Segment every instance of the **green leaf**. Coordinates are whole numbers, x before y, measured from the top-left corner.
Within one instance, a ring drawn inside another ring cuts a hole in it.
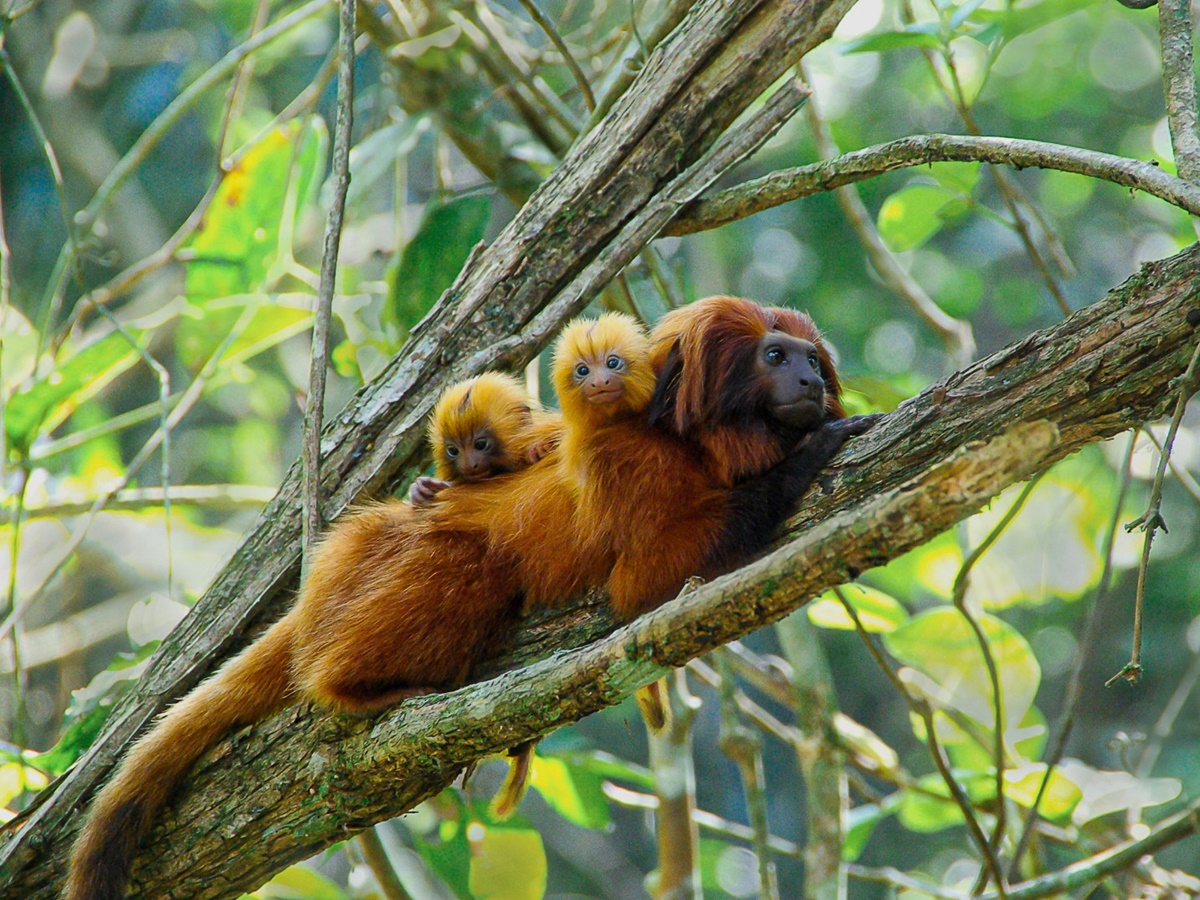
[[[527,824],[508,822],[498,823],[475,818],[467,824],[466,833],[470,846],[470,857],[468,885],[472,895],[479,900],[539,900],[544,896],[547,877],[547,862],[541,835]]]
[[[25,453],[40,434],[51,432],[77,408],[110,384],[113,380],[139,360],[138,350],[125,335],[113,332],[77,350],[63,346],[53,369],[8,399],[4,413],[4,424],[9,444],[20,452]],[[143,347],[149,334],[138,329],[128,328],[130,335]]]
[[[621,781],[643,789],[655,790],[655,777],[646,769],[629,763],[603,751],[559,753],[554,756],[568,761],[572,766],[604,779]]]
[[[974,632],[962,614],[957,609],[942,607],[924,612],[883,637],[888,649],[898,660],[918,671],[905,673],[911,683],[937,705],[958,710],[989,731],[993,726],[992,687],[984,657]],[[1032,705],[1040,683],[1040,667],[1028,643],[1021,634],[1000,619],[978,612],[975,617],[985,635],[999,675],[1006,733],[1020,725]]]
[[[6,821],[9,817],[5,808],[16,798],[28,792],[40,791],[47,786],[48,780],[42,772],[25,764],[20,758],[16,758],[8,752],[1,754],[10,761],[0,764],[0,822]]]
[[[896,252],[902,252],[920,247],[942,228],[946,221],[959,215],[965,208],[965,202],[960,192],[946,188],[940,185],[912,184],[891,195],[884,201],[878,216],[879,231],[889,248]]]
[[[991,609],[1004,608],[1019,603],[1043,605],[1054,598],[1079,598],[1093,591],[1102,573],[1104,561],[1099,549],[1097,535],[1103,533],[1110,513],[1106,495],[1114,476],[1106,466],[1093,466],[1091,471],[1074,474],[1058,467],[1050,476],[1043,478],[1015,520],[972,570],[968,598]],[[971,545],[978,545],[995,527],[1019,494],[1022,486],[1012,486],[985,510],[967,520],[967,535]]]
[[[612,822],[608,802],[603,790],[604,778],[584,766],[574,764],[565,758],[534,756],[530,784],[560,816],[577,825],[594,830],[606,829]]]
[[[924,173],[932,177],[937,183],[946,188],[967,196],[971,195],[978,183],[982,173],[982,163],[976,162],[936,162],[923,169]]]
[[[1004,38],[1009,41],[1050,24],[1076,12],[1096,4],[1099,0],[1044,0],[1034,4],[1015,4],[1003,10],[979,10],[975,17],[979,22],[995,19],[1001,23]]]
[[[842,860],[847,863],[857,861],[876,825],[885,818],[893,813],[901,806],[903,799],[902,794],[892,794],[879,803],[862,804],[851,809],[847,815],[846,833],[842,849]]]
[[[909,619],[908,613],[898,601],[881,591],[862,585],[847,585],[839,589],[857,614],[865,630],[874,633],[892,631]],[[855,630],[854,621],[835,594],[831,591],[821,596],[807,606],[809,620],[819,627],[842,630]]]
[[[380,183],[391,177],[398,159],[406,157],[416,146],[420,139],[429,129],[429,118],[424,115],[405,115],[401,120],[379,129],[354,145],[350,151],[349,162],[351,177],[348,187],[346,201],[348,207],[354,207],[376,194],[381,188]],[[322,206],[329,205],[322,192]]]
[[[914,789],[905,789],[898,811],[898,818],[903,825],[910,830],[922,833],[931,833],[960,824],[964,821],[962,811],[951,795],[949,788],[939,774],[930,774],[919,779]],[[968,775],[955,771],[953,774],[973,802],[984,801],[994,796],[994,781],[983,775]]]
[[[112,710],[112,702],[92,707],[81,716],[77,717],[62,733],[57,742],[47,751],[30,757],[30,761],[40,770],[54,776],[60,775],[68,769],[91,744],[99,733]],[[123,683],[127,686],[132,683],[127,680]]]
[[[1159,805],[1175,799],[1182,793],[1182,784],[1177,778],[1139,778],[1127,772],[1099,770],[1073,759],[1067,759],[1060,767],[1063,776],[1079,786],[1082,795],[1071,816],[1072,822],[1078,826],[1110,813]]]
[[[949,23],[951,30],[956,30],[965,22],[981,7],[986,0],[968,0],[957,8],[950,18]]]
[[[35,371],[39,335],[32,323],[13,306],[9,305],[0,310],[0,356],[3,362],[1,375],[0,390],[6,396]]]
[[[1048,820],[1064,824],[1082,797],[1082,789],[1062,772],[1062,768],[1056,768],[1051,774],[1049,782],[1039,805],[1039,813]],[[1033,806],[1048,765],[1038,762],[1005,772],[1006,786],[1006,796],[1027,809]]]
[[[404,248],[395,264],[388,272],[389,292],[381,319],[395,350],[406,338],[410,330],[430,309],[459,273],[475,245],[482,240],[491,212],[491,201],[484,195],[476,193],[453,197],[447,200],[434,199],[427,204],[418,231]]]
[[[469,883],[471,860],[471,848],[466,831],[467,823],[466,808],[454,790],[450,789],[442,792],[434,802],[441,814],[446,814],[447,810],[456,809],[459,817],[441,820],[434,832],[423,835],[414,835],[414,847],[425,863],[440,878],[463,900],[470,900],[471,894]]]
[[[873,34],[849,43],[842,49],[844,53],[880,52],[910,47],[920,47],[935,48],[940,45],[940,39],[936,32],[936,23],[923,23],[900,31],[890,31]]]
[[[139,647],[135,653],[119,653],[105,670],[96,674],[86,686],[71,692],[71,701],[63,716],[64,727],[56,744],[44,753],[31,756],[30,760],[42,770],[53,775],[61,774],[88,748],[105,723],[114,705],[139,678],[148,660],[159,644],[156,640]]]
[[[311,327],[312,313],[307,307],[308,297],[294,296],[296,306],[282,302],[292,295],[279,295],[273,298],[275,302],[266,301],[261,295],[238,295],[217,300],[197,310],[195,315],[182,320],[176,331],[176,347],[181,359],[191,370],[198,370],[217,350],[247,307],[256,307],[250,320],[230,344],[221,362],[230,365],[245,361]]]
[[[335,883],[316,872],[295,864],[279,873],[255,892],[246,896],[263,900],[348,900],[348,895]]]
[[[225,174],[201,226],[188,245],[189,260],[185,271],[185,292],[189,301],[199,305],[211,299],[260,290],[281,252],[290,253],[290,236],[297,212],[311,199],[318,173],[323,170],[326,140],[323,122],[314,116],[304,124],[295,120],[270,131]]]

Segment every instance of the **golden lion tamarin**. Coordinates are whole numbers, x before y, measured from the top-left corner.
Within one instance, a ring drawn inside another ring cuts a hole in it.
[[[311,570],[292,611],[174,707],[134,746],[96,799],[72,853],[67,900],[114,900],[122,895],[140,838],[197,758],[224,734],[304,696],[337,711],[367,715],[412,695],[455,687],[507,635],[522,603],[529,607],[568,598],[591,584],[607,583],[618,618],[628,619],[674,595],[687,576],[715,574],[762,547],[813,478],[847,437],[870,427],[865,418],[836,421],[836,377],[810,321],[733,298],[717,298],[671,314],[656,333],[651,357],[659,371],[658,382],[636,379],[639,398],[648,383],[654,392],[644,413],[593,414],[608,398],[579,391],[592,434],[572,437],[568,424],[562,445],[526,469],[475,484],[451,485],[439,493],[435,504],[418,514],[405,502],[382,503],[342,517],[314,554]]]
[[[587,491],[593,474],[588,463],[596,453],[603,453],[610,434],[621,430],[627,422],[642,416],[655,390],[656,378],[649,361],[651,343],[636,320],[620,313],[607,313],[594,320],[576,319],[565,328],[554,347],[552,379],[562,413],[563,435],[557,462],[559,473],[574,498]],[[492,813],[504,819],[515,811],[527,789],[535,742],[528,742],[510,751],[510,769],[492,804]],[[577,512],[572,528],[578,542],[590,541],[596,548],[595,558],[599,558],[607,537],[603,530],[595,529],[596,523]],[[661,728],[664,723],[664,706],[658,689],[639,691],[639,703],[652,727]]]
[[[442,393],[431,414],[427,435],[435,466],[435,477],[422,476],[413,481],[408,499],[416,507],[429,507],[439,492],[453,483],[471,483],[524,468],[545,456],[557,443],[561,435],[561,417],[545,411],[530,397],[517,379],[505,373],[488,372],[453,384]]]

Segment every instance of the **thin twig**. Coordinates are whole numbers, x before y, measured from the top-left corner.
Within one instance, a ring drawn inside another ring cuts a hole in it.
[[[1073,729],[1079,702],[1082,697],[1082,674],[1091,651],[1099,642],[1098,611],[1107,599],[1111,586],[1115,540],[1124,504],[1132,478],[1131,464],[1136,435],[1131,434],[1124,462],[1122,479],[1105,539],[1104,562],[1095,597],[1087,613],[1082,639],[1077,646],[1076,655],[1064,697],[1062,712],[1050,754],[1046,758],[1046,768],[1033,802],[1025,813],[1018,841],[1009,864],[1008,876],[1011,883],[1019,876],[1021,862],[1032,838],[1033,830],[1039,815],[1040,805],[1050,783],[1053,773],[1065,755],[1066,746]]]
[[[753,834],[752,847],[758,863],[759,887],[758,896],[764,898],[778,898],[778,885],[774,863],[769,852],[770,831],[767,812],[761,740],[755,732],[740,721],[735,700],[735,681],[726,654],[718,657],[721,681],[718,691],[720,714],[719,748],[737,767],[741,778],[751,830]]]
[[[749,845],[754,839],[754,832],[748,827],[740,823],[727,820],[705,810],[695,809],[692,814],[694,821],[700,828],[721,836],[741,841]],[[653,811],[658,811],[660,802],[658,797],[609,782],[604,782],[603,791],[608,799],[623,807]],[[802,849],[793,842],[775,835],[770,835],[768,845],[770,850],[774,855],[798,858]]]
[[[900,888],[916,892],[918,896],[923,894],[942,900],[966,900],[967,895],[961,892],[950,890],[940,885],[916,878],[893,867],[874,868],[856,864],[847,864],[846,869],[848,876],[864,881],[879,883],[895,888]]]
[[[326,225],[318,295],[314,316],[309,385],[303,432],[303,543],[305,561],[324,525],[320,504],[320,443],[327,370],[329,362],[329,329],[346,197],[350,178],[348,161],[353,120],[356,0],[340,0],[337,105],[332,164],[333,194]]]
[[[1021,211],[1019,201],[1031,206],[1019,193],[1007,173],[992,168],[992,174],[998,190],[1013,220],[1011,224],[1031,260],[1063,314],[1069,314],[1070,310],[1061,289],[1034,242],[1027,223]],[[944,37],[939,52],[949,78],[949,84],[943,82],[934,59],[934,49],[922,48],[922,54],[926,60],[935,81],[970,132],[975,135],[981,134],[961,82],[953,49],[948,39]],[[904,19],[910,23],[914,20],[910,1],[906,0],[902,7]],[[946,11],[939,9],[939,16],[945,17]],[[1046,237],[1050,239],[1049,230]]]
[[[1194,834],[1200,832],[1200,797],[1178,813],[1161,821],[1143,838],[1127,841],[1041,877],[1010,887],[1006,900],[1036,900],[1040,898],[1066,894],[1101,880],[1134,864],[1140,859]],[[981,900],[1002,900],[1002,895],[997,892],[983,895]]]
[[[835,198],[863,247],[871,264],[885,285],[902,299],[918,317],[937,333],[945,346],[953,369],[963,368],[973,360],[976,347],[970,323],[948,315],[902,266],[884,243],[872,218],[854,185],[844,185],[834,190]],[[840,152],[825,121],[819,112],[816,102],[810,101],[806,110],[818,154],[826,160],[838,158]]]
[[[96,518],[112,497],[125,488],[144,464],[162,444],[165,432],[175,428],[178,423],[192,408],[199,399],[208,383],[216,373],[217,366],[234,341],[240,336],[253,317],[258,307],[250,303],[243,311],[234,325],[185,391],[165,423],[166,429],[160,427],[148,438],[120,478],[93,502],[84,521],[73,533],[38,585],[34,588],[12,609],[0,627],[0,639],[4,639],[22,619],[26,611],[38,601],[81,544]]]
[[[983,540],[968,555],[957,573],[952,592],[952,603],[972,629],[984,659],[992,691],[994,726],[992,755],[995,770],[996,818],[991,840],[992,849],[998,853],[1004,835],[1006,823],[1005,796],[1005,753],[1004,736],[1006,728],[1000,675],[987,636],[977,619],[967,606],[966,595],[971,570],[1006,530],[1020,512],[1044,473],[1039,473],[1025,484],[1018,496]],[[971,894],[977,895],[986,888],[986,870],[982,870]]]
[[[659,235],[680,209],[696,197],[721,175],[756,151],[807,101],[808,93],[797,81],[789,80],[780,85],[759,110],[757,116],[738,129],[727,132],[694,163],[669,183],[660,193],[625,224],[612,242],[612,246],[633,249],[606,252],[592,261],[549,303],[531,321],[523,333],[484,349],[471,358],[467,366],[502,366],[511,356],[519,356],[523,347],[543,345],[558,328],[566,310],[582,308],[581,299],[608,282],[628,264],[648,241]]]
[[[845,771],[846,755],[837,737],[837,698],[828,659],[816,628],[809,620],[807,610],[800,610],[775,625],[776,636],[791,672],[790,689],[795,699],[796,721],[802,739],[796,743],[797,758],[804,784],[805,850],[804,854],[805,876],[803,895],[806,900],[845,897],[846,884],[842,861],[844,855],[849,797]]]
[[[1146,534],[1139,567],[1135,601],[1131,657],[1128,663],[1105,683],[1107,688],[1122,679],[1135,684],[1143,672],[1140,658],[1144,596],[1151,547],[1157,528],[1165,528],[1165,523],[1161,515],[1162,492],[1168,458],[1188,401],[1198,386],[1196,374],[1197,365],[1200,360],[1200,344],[1197,344],[1186,371],[1175,383],[1179,392],[1175,408],[1162,449],[1146,512],[1126,526],[1127,533],[1140,526]]]
[[[382,841],[374,826],[359,833],[357,842],[365,863],[372,872],[386,900],[411,900],[411,896],[400,881],[392,865]]]
[[[212,510],[260,509],[276,494],[273,488],[236,484],[172,486],[170,490],[170,502],[173,507],[197,506]],[[137,511],[163,507],[165,493],[161,488],[147,487],[120,491],[106,502],[107,511]],[[95,497],[78,500],[66,500],[24,509],[23,520],[30,521],[40,519],[60,519],[86,513],[96,501]],[[0,510],[0,526],[10,524],[13,516],[5,510]]]
[[[580,90],[589,111],[596,110],[596,100],[587,78],[551,20],[545,15],[533,0],[520,0],[521,5],[559,51],[565,64],[571,72]]]
[[[1000,898],[1005,898],[1006,884],[995,852],[979,823],[969,798],[955,779],[937,736],[932,709],[927,702],[914,696],[884,655],[863,625],[857,611],[841,592],[835,592],[853,622],[860,638],[877,664],[893,685],[910,710],[922,720],[926,734],[927,745],[932,758],[955,803],[959,806],[968,830],[984,861],[984,866],[995,883]]]
[[[671,712],[666,726],[658,733],[648,732],[650,763],[654,778],[656,807],[655,833],[658,864],[653,894],[657,899],[691,896],[698,891],[700,883],[700,854],[696,815],[695,774],[692,756],[692,726],[701,701],[689,691],[683,670],[677,670],[672,678],[661,679]]]
[[[1188,470],[1177,463],[1173,456],[1168,456],[1168,465],[1172,474],[1178,481],[1180,485],[1192,498],[1196,503],[1200,504],[1200,485]],[[1156,437],[1151,428],[1142,428],[1141,433],[1154,448],[1161,454],[1162,450],[1162,444]]]
[[[206,92],[231,74],[249,54],[271,43],[329,7],[329,0],[311,0],[296,10],[235,47],[177,95],[146,129],[107,175],[85,208],[76,214],[75,222],[78,227],[77,240],[64,246],[60,254],[43,303],[46,309],[57,308],[65,288],[65,275],[71,267],[68,262],[74,258],[76,243],[90,237],[101,212],[107,205],[115,192],[148,156],[172,127]]]

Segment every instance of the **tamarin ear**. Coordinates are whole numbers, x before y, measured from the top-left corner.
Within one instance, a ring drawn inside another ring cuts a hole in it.
[[[648,422],[651,426],[668,425],[673,424],[676,412],[678,390],[683,371],[683,360],[677,340],[669,351],[664,365],[658,376],[655,390],[647,410]]]

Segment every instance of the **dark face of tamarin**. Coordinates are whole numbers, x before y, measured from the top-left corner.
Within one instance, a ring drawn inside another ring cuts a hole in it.
[[[754,350],[753,372],[765,403],[772,417],[786,425],[805,430],[816,428],[826,419],[826,392],[818,346],[811,341],[795,337],[782,331],[772,330],[759,337]]]

